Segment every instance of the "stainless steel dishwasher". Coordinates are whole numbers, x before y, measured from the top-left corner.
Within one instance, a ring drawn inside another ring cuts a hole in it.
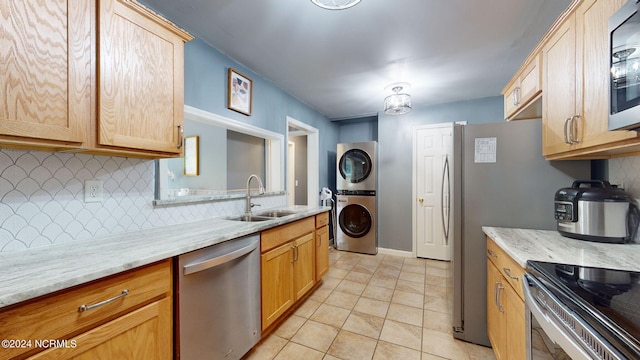
[[[213,359],[239,359],[257,343],[261,336],[260,301],[260,256],[259,252],[260,236],[255,234],[222,243],[181,255],[177,258],[176,275],[176,359],[188,360]]]

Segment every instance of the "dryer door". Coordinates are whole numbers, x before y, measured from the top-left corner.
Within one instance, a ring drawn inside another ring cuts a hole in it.
[[[359,238],[368,234],[372,227],[373,223],[373,219],[371,214],[367,208],[359,204],[349,204],[342,209],[339,213],[339,225],[343,233],[352,238]]]
[[[338,169],[339,167],[340,176],[348,183],[359,183],[365,180],[370,176],[373,166],[371,158],[368,153],[360,149],[350,149],[343,154],[340,159]]]

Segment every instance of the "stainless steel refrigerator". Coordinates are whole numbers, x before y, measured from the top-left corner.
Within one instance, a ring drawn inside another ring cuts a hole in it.
[[[462,174],[450,180],[455,201],[452,207],[454,232],[452,255],[453,305],[452,317],[454,337],[470,342],[490,346],[487,335],[486,254],[486,237],[481,228],[487,226],[525,228],[554,230],[556,226],[554,215],[554,195],[557,189],[568,186],[576,179],[591,179],[591,161],[546,161],[542,155],[541,142],[541,120],[531,120],[460,126],[454,126],[454,174]]]

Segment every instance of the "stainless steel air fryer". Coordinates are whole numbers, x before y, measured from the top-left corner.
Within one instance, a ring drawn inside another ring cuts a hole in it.
[[[611,185],[608,181],[594,180],[578,180],[573,182],[572,187],[559,189],[555,195],[555,218],[557,222],[557,229],[561,235],[571,238],[596,242],[617,243],[627,243],[634,239],[640,220],[640,213],[637,207],[623,189]]]

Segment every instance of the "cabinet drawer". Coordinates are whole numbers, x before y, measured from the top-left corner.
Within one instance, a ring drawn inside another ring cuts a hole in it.
[[[525,270],[510,257],[491,239],[487,236],[487,256],[513,288],[520,298],[524,299],[522,284],[522,277],[525,271]]]
[[[328,211],[324,213],[316,215],[315,220],[315,224],[316,228],[320,228],[326,225],[328,225],[329,221]]]
[[[263,253],[290,241],[302,236],[315,230],[315,217],[309,217],[304,219],[270,229],[261,232],[261,252]]]
[[[171,260],[166,260],[161,262],[102,279],[27,302],[0,313],[0,338],[5,339],[29,340],[62,339],[69,338],[115,318],[131,310],[171,294]],[[33,347],[22,349],[3,349],[3,355],[11,358],[23,353],[43,350]],[[83,305],[88,306],[99,303],[118,296],[117,300],[83,311],[78,310]],[[129,291],[126,296],[118,297],[125,289]]]

